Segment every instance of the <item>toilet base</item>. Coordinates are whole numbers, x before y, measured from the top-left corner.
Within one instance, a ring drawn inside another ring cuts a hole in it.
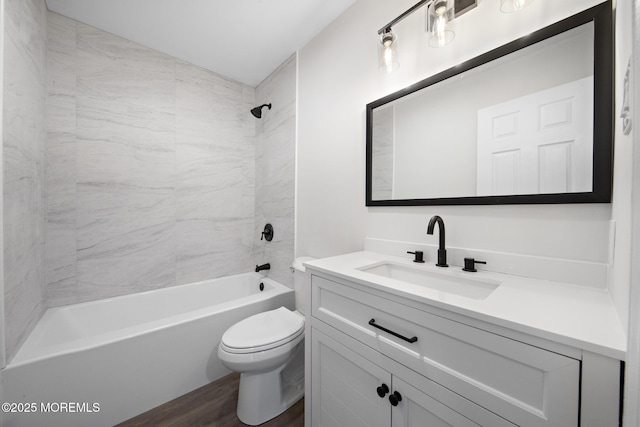
[[[280,368],[272,371],[259,373],[241,373],[238,396],[237,416],[242,423],[253,426],[262,424],[278,416],[301,399],[304,394],[304,347],[301,343],[294,352],[291,360]]]

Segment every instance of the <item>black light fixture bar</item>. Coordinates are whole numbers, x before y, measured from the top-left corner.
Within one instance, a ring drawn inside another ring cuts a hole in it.
[[[391,21],[389,23],[378,30],[378,34],[382,35],[383,33],[391,31],[391,27],[401,21],[421,7],[428,3],[435,1],[433,0],[421,0],[413,6]],[[455,16],[456,18],[474,8],[477,6],[477,0],[455,0]]]
[[[382,34],[391,30],[391,27],[401,21],[421,7],[427,3],[434,0],[421,0],[416,4],[391,21],[389,23],[378,30],[378,34]]]

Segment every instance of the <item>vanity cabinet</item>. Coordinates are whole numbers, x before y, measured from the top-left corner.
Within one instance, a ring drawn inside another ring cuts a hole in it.
[[[321,328],[312,330],[313,384],[313,399],[312,426],[337,426],[388,427],[392,405],[383,403],[375,390],[384,384],[391,385],[391,374],[382,368],[356,352],[347,346],[330,337],[331,331],[327,334],[320,332]]]
[[[386,427],[393,426],[411,427],[416,426],[443,427],[447,426],[468,427],[488,426],[495,427],[514,427],[514,425],[422,376],[417,375],[401,365],[379,354],[349,337],[324,325],[318,324],[312,330],[311,344],[313,365],[312,382],[312,426]]]
[[[583,369],[583,353],[578,349],[520,334],[508,334],[504,328],[491,328],[489,324],[432,307],[331,276],[312,274],[311,313],[311,398],[311,425],[315,427],[336,426],[473,426],[496,427],[508,426],[541,427],[616,426],[618,421],[611,422],[611,415],[603,425],[601,415],[581,415],[581,397],[584,403],[601,399],[601,394],[581,391]],[[616,364],[605,364],[605,371]],[[399,393],[397,401],[388,400]],[[385,390],[383,398],[377,394]]]

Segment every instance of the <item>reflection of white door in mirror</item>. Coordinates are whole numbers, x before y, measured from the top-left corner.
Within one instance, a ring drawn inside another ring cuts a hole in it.
[[[592,176],[593,90],[593,76],[478,110],[477,196],[514,194],[538,194],[588,192],[592,191]]]

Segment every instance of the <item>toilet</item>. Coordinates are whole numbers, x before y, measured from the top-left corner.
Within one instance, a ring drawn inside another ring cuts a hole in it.
[[[296,297],[296,310],[292,311],[283,307],[253,315],[231,326],[223,335],[218,350],[218,356],[226,367],[241,374],[238,395],[237,415],[240,421],[248,425],[259,425],[279,415],[299,400],[304,395],[304,333],[305,321],[304,314],[310,285],[301,263],[311,258],[297,259],[292,267]]]

